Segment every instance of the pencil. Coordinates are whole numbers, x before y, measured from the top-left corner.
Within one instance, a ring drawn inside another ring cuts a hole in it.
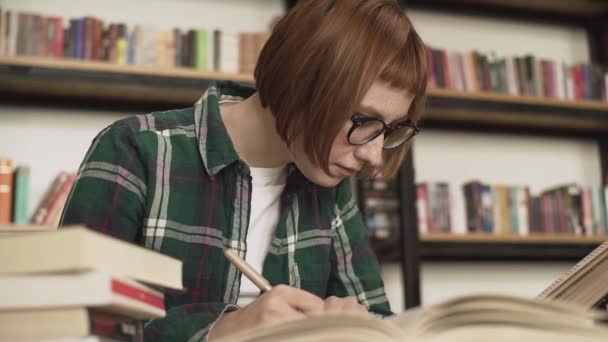
[[[271,291],[272,287],[268,281],[260,274],[256,271],[244,260],[240,257],[238,255],[235,251],[227,248],[224,252],[225,257],[239,270],[254,284],[263,292]]]

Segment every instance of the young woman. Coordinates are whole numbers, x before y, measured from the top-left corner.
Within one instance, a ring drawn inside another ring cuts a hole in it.
[[[183,260],[185,294],[166,294],[167,317],[145,323],[146,340],[181,341],[211,340],[239,330],[276,323],[328,311],[361,314],[390,315],[376,259],[368,246],[365,228],[355,202],[348,190],[347,179],[357,173],[395,175],[407,149],[407,143],[416,133],[426,86],[425,46],[397,2],[390,0],[302,0],[277,24],[261,54],[255,72],[256,90],[228,82],[213,82],[194,107],[133,117],[115,122],[98,135],[86,155],[64,213],[62,225],[83,223],[91,228]],[[274,289],[260,296],[259,291],[222,256],[224,248],[234,249],[269,280]]]

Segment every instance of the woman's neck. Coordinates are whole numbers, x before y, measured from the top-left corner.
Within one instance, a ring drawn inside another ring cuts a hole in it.
[[[280,167],[292,161],[286,145],[276,131],[275,119],[270,110],[262,107],[257,92],[246,99],[233,105],[221,106],[221,116],[238,155],[246,164],[252,167]]]

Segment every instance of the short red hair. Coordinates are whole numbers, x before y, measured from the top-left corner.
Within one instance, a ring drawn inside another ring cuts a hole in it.
[[[371,86],[376,81],[385,81],[395,88],[409,92],[415,97],[407,115],[414,123],[419,122],[426,92],[427,76],[426,53],[424,44],[405,13],[395,0],[300,0],[276,25],[261,53],[254,73],[257,89],[262,105],[269,108],[275,117],[279,135],[291,146],[297,135],[302,137],[304,151],[313,163],[328,172],[328,158],[335,137],[354,112]],[[404,146],[384,152],[382,170],[377,170],[389,178],[396,174],[408,147]]]

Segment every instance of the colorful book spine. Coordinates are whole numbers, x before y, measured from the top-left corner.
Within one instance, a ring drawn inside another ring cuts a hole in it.
[[[0,159],[0,224],[8,224],[11,222],[12,212],[12,203],[13,181],[13,165],[11,159]]]
[[[427,233],[430,231],[428,221],[429,219],[428,214],[428,199],[427,188],[426,184],[421,184],[417,186],[417,201],[416,199],[418,218],[418,227],[419,233]]]
[[[605,214],[607,218],[607,222],[608,220],[608,184],[604,189],[604,198],[605,210]],[[605,227],[605,232],[608,236],[608,221]]]
[[[603,209],[605,208],[603,196],[601,189],[597,186],[592,186],[591,189],[592,208],[593,214],[594,231],[596,235],[602,233],[606,231],[606,219],[605,214]]]
[[[13,211],[13,223],[18,224],[26,224],[29,222],[28,215],[29,183],[30,175],[30,168],[27,166],[20,166],[16,168],[14,175]]]
[[[207,31],[203,29],[196,30],[196,56],[195,65],[197,69],[204,70],[208,70],[209,65],[208,62],[208,38]]]

